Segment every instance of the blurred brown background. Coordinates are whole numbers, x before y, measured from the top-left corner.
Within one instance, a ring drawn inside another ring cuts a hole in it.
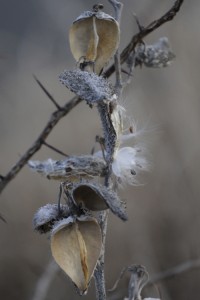
[[[150,128],[145,137],[152,164],[152,171],[141,179],[146,184],[136,187],[130,187],[121,191],[122,198],[127,200],[129,221],[124,223],[110,214],[106,251],[106,270],[107,286],[111,287],[123,266],[137,263],[145,265],[151,275],[188,260],[200,257],[200,182],[200,152],[199,131],[200,127],[199,70],[199,52],[200,46],[199,29],[200,1],[186,1],[175,20],[166,24],[147,38],[145,42],[152,43],[162,36],[167,36],[177,57],[172,66],[165,69],[137,69],[131,84],[127,87],[124,93],[125,105],[140,127]],[[35,140],[45,125],[50,115],[55,109],[33,79],[32,73],[36,75],[62,106],[73,95],[58,82],[58,75],[65,69],[73,69],[75,63],[69,50],[68,29],[73,20],[84,10],[90,9],[95,2],[88,0],[41,0],[0,0],[0,101],[0,173],[4,175]],[[32,299],[37,281],[43,272],[51,257],[48,239],[32,231],[32,219],[34,212],[41,206],[47,203],[52,203],[57,199],[58,183],[42,178],[25,167],[3,192],[0,201],[0,213],[7,219],[7,225],[0,221],[0,299],[5,300],[17,299],[24,300]],[[82,103],[57,125],[47,141],[68,154],[86,154],[91,150],[95,135],[101,133],[99,120],[95,109],[91,110],[86,104]],[[144,0],[137,1],[125,0],[122,21],[121,49],[127,44],[131,37],[137,30],[132,12],[136,13],[142,24],[146,25],[170,8],[174,1]],[[200,299],[200,270],[192,270],[175,278],[157,284],[164,300],[177,300]],[[46,299],[53,300],[79,299],[67,277],[61,271],[56,274]],[[48,149],[44,148],[32,158],[43,160],[47,158],[61,159],[62,157]],[[102,0],[106,12],[113,13],[112,8],[106,0]],[[154,287],[148,290],[148,296],[159,297]],[[93,285],[85,299],[95,299]]]

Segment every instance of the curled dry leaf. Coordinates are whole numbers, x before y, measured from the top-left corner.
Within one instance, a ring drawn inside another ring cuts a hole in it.
[[[117,21],[111,16],[102,12],[86,11],[78,17],[74,22],[70,29],[69,34],[69,39],[71,51],[74,57],[77,62],[81,63],[82,67],[87,67],[87,71],[93,71],[98,74],[100,73],[102,69],[109,60],[115,53],[118,47],[119,43],[119,26]]]
[[[75,204],[93,211],[99,211],[104,210],[109,208],[113,213],[123,220],[127,220],[127,215],[125,209],[125,204],[121,201],[116,193],[102,185],[93,183],[86,182],[82,182],[74,186],[72,193],[73,199],[75,203]]]
[[[78,289],[81,295],[82,294],[86,293],[88,288],[89,283],[94,271],[98,259],[100,254],[102,243],[101,233],[99,225],[95,219],[87,216],[83,216],[78,218],[74,218],[70,217],[59,222],[57,224],[53,229],[51,239],[51,246],[52,254],[55,260],[58,264],[64,271],[69,277]]]

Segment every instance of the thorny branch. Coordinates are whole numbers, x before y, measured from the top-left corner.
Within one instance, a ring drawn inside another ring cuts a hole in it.
[[[0,175],[0,194],[10,181],[15,178],[15,177],[21,170],[31,157],[42,147],[43,143],[47,137],[51,132],[60,119],[68,114],[75,106],[81,102],[81,99],[74,97],[64,106],[60,108],[60,107],[53,113],[50,119],[45,127],[37,139],[33,144],[22,156],[5,176]],[[152,22],[147,26],[142,28],[137,34],[133,36],[129,44],[125,48],[120,55],[121,63],[122,65],[126,61],[130,54],[134,50],[136,46],[142,39],[165,23],[172,20],[176,15],[180,9],[182,4],[183,4],[184,0],[177,0],[168,12],[158,19]],[[113,64],[103,75],[108,78],[113,74],[115,70],[115,66]],[[44,92],[48,95],[48,91]]]
[[[200,268],[200,259],[195,259],[197,260],[190,260],[176,266],[161,272],[156,274],[153,277],[152,275],[148,284],[149,285],[154,284],[160,281],[164,280],[169,279],[182,274],[191,270],[198,269]]]
[[[152,22],[147,26],[146,27],[142,27],[140,31],[135,35],[132,38],[129,44],[125,47],[120,56],[121,61],[121,65],[127,60],[131,52],[133,52],[137,44],[141,42],[143,38],[161,26],[165,23],[171,21],[176,15],[180,9],[182,4],[183,4],[184,0],[177,0],[169,11],[162,16],[158,19]],[[108,77],[112,75],[115,70],[115,66],[114,64],[104,73],[105,77]]]
[[[52,114],[48,122],[43,130],[39,136],[36,140],[20,159],[12,168],[7,174],[6,176],[1,176],[0,181],[0,194],[6,186],[20,171],[23,167],[34,154],[41,148],[44,143],[44,142],[53,129],[59,121],[62,118],[70,112],[77,104],[81,102],[81,99],[77,97],[73,97],[67,104],[57,110],[53,113]]]
[[[44,271],[38,281],[36,287],[34,291],[33,297],[30,299],[35,300],[44,300],[47,298],[47,294],[50,287],[50,285],[53,280],[56,273],[58,272],[59,268],[57,264],[56,264],[54,260],[51,260],[46,267]]]

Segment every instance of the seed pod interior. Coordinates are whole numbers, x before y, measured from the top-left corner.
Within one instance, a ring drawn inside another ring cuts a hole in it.
[[[95,211],[104,210],[109,208],[105,202],[105,199],[94,189],[90,186],[86,185],[79,185],[81,186],[76,187],[73,192],[73,198],[76,204],[81,206],[85,207],[90,210]]]

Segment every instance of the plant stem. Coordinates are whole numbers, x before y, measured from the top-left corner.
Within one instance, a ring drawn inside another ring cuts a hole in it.
[[[102,234],[102,247],[100,255],[94,275],[95,280],[96,292],[96,299],[99,300],[105,300],[106,298],[105,278],[104,269],[105,248],[106,235],[107,229],[108,211],[104,211],[99,213],[99,224],[101,228]]]
[[[104,183],[107,188],[110,184],[111,169],[111,165],[113,161],[113,157],[115,146],[117,142],[117,138],[116,133],[111,120],[108,105],[104,103],[98,104],[98,109],[100,116],[104,134],[106,155],[106,159],[108,170]],[[98,221],[101,229],[102,235],[102,247],[101,252],[96,269],[94,275],[95,279],[96,291],[96,300],[105,300],[106,298],[105,278],[104,269],[105,251],[105,247],[107,227],[108,215],[108,211],[103,211],[105,212],[100,212]],[[118,96],[121,95],[122,86],[121,79],[120,58],[118,50],[116,51],[115,58],[116,82],[115,89]],[[118,1],[114,0],[108,0],[114,8],[116,17],[115,18],[120,24],[121,15],[123,4]]]

